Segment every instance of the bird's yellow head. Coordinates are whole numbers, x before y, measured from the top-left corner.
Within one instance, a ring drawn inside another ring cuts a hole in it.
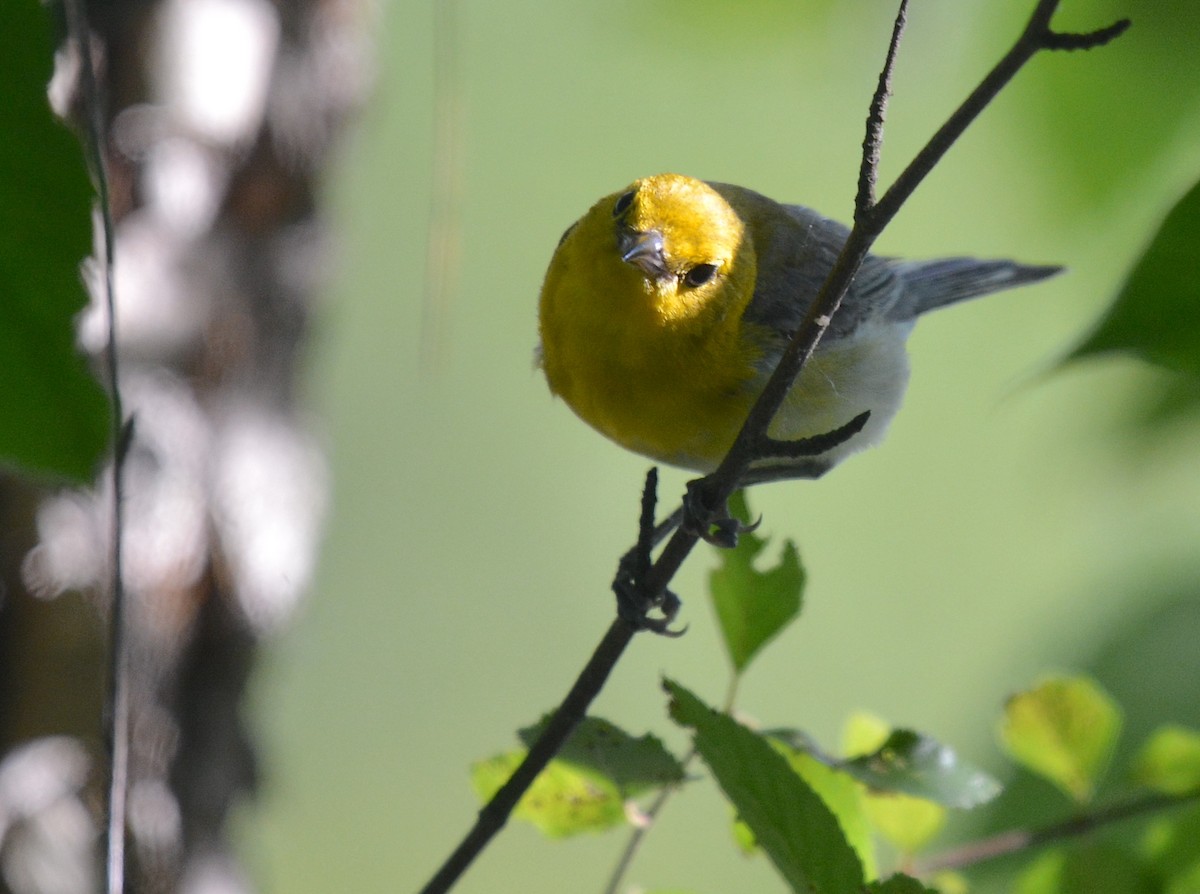
[[[563,235],[547,271],[540,298],[541,363],[552,391],[561,396],[584,420],[630,449],[671,462],[694,466],[719,448],[750,395],[745,385],[758,374],[761,346],[745,336],[741,317],[755,290],[756,258],[748,224],[717,186],[674,173],[643,178],[599,201]]]
[[[726,316],[730,310],[740,311],[752,292],[755,274],[754,255],[744,221],[717,190],[703,181],[677,174],[661,174],[637,180],[627,188],[601,199],[564,235],[548,273],[542,301],[559,281],[558,269],[584,272],[583,285],[595,294],[588,302],[607,313],[652,315],[661,326],[700,326]]]

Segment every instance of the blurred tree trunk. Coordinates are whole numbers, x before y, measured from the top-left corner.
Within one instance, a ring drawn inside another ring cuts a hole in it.
[[[313,301],[327,267],[327,239],[317,212],[317,188],[348,115],[360,102],[368,83],[368,0],[91,0],[88,11],[102,95],[116,236],[117,313],[123,401],[136,427],[126,467],[125,579],[132,676],[132,763],[129,793],[129,891],[251,891],[230,848],[229,811],[256,788],[256,752],[242,717],[244,693],[261,641],[284,625],[310,582],[325,499],[325,465],[297,398]],[[0,885],[15,894],[88,892],[99,888],[105,748],[101,728],[105,680],[110,484],[105,470],[90,491],[46,493],[15,477],[0,477]],[[64,41],[51,94],[61,109],[79,121],[78,47]],[[80,322],[80,342],[97,359],[105,351],[106,315],[94,271],[88,276],[93,301]]]

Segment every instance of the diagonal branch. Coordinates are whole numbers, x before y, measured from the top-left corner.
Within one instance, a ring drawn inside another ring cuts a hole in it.
[[[873,202],[883,121],[898,44],[904,27],[908,0],[901,0],[886,60],[871,107],[864,144],[854,227],[804,322],[796,332],[724,460],[713,473],[692,483],[689,493],[703,506],[722,509],[763,447],[775,449],[766,434],[772,419],[823,335],[875,239],[954,142],[1006,84],[1038,51],[1099,46],[1119,35],[1129,24],[1123,21],[1087,35],[1058,34],[1048,27],[1059,0],[1040,0],[1026,28],[1009,51],[930,140],[878,203]],[[420,894],[441,894],[448,891],[505,822],[522,795],[569,737],[639,628],[666,632],[676,606],[666,587],[695,546],[709,519],[699,519],[701,525],[678,524],[684,513],[678,510],[656,528],[652,528],[654,501],[650,478],[643,496],[638,545],[622,561],[617,581],[637,588],[642,605],[661,608],[667,615],[665,622],[636,626],[619,615],[534,746],[510,779],[483,809],[471,830]],[[646,569],[644,546],[664,535],[673,523],[678,526],[655,562]],[[638,580],[626,581],[630,569],[638,572]]]

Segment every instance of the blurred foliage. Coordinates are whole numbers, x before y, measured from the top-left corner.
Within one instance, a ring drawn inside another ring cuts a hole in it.
[[[1034,105],[1044,125],[1037,136],[1052,139],[1051,155],[1064,161],[1056,170],[1063,178],[1062,201],[1107,204],[1129,189],[1139,187],[1173,148],[1174,141],[1184,135],[1200,101],[1200,79],[1196,79],[1194,48],[1200,45],[1200,15],[1193,0],[1071,0],[1063,3],[1054,21],[1058,29],[1093,28],[1100,24],[1128,17],[1134,24],[1122,38],[1103,50],[1104,58],[1091,54],[1043,58],[1033,77],[1042,82],[1038,90],[1021,91]]]
[[[1043,680],[1035,688],[1012,696],[1006,705],[999,735],[1001,743],[1012,759],[1045,778],[1079,802],[1084,803],[1091,799],[1113,752],[1121,725],[1121,712],[1110,696],[1090,679],[1054,677]]]
[[[1116,351],[1128,351],[1143,359],[1194,379],[1200,378],[1200,256],[1200,184],[1199,180],[1173,207],[1137,263],[1113,304],[1097,327],[1071,355],[1076,358]]]
[[[0,390],[0,462],[15,463],[28,471],[85,482],[90,479],[108,440],[108,401],[75,347],[73,321],[86,302],[78,268],[91,249],[90,187],[79,142],[51,113],[46,94],[53,61],[50,17],[35,2],[10,2],[0,7],[0,33],[7,35],[5,52],[0,53],[0,131],[7,135],[0,142],[0,302]]]

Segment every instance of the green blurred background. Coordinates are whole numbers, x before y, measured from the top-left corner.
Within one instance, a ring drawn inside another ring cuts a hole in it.
[[[552,398],[532,363],[539,281],[561,231],[596,199],[642,175],[667,170],[735,182],[848,219],[865,114],[895,12],[892,2],[629,0],[458,4],[448,60],[461,86],[461,264],[434,361],[422,348],[424,284],[434,145],[435,20],[432,5],[395,0],[380,11],[377,91],[329,189],[341,254],[312,364],[311,393],[332,458],[335,493],[319,583],[298,623],[277,643],[252,705],[265,750],[265,792],[244,816],[244,853],[265,889],[278,892],[416,891],[468,827],[478,806],[466,780],[471,761],[514,746],[514,732],[557,702],[608,624],[615,559],[631,543],[645,462],[604,441]],[[1200,9],[1193,0],[1065,0],[1058,27],[1095,28],[1129,15],[1135,28],[1107,50],[1037,57],[931,176],[877,246],[880,252],[916,256],[968,253],[1068,264],[1070,276],[927,318],[912,337],[912,390],[886,442],[817,483],[780,484],[751,494],[768,534],[795,538],[811,576],[804,616],[749,671],[739,703],[763,723],[800,725],[834,748],[847,713],[860,708],[935,734],[977,763],[1001,771],[991,728],[1004,696],[1049,669],[1075,670],[1140,654],[1123,637],[1154,623],[1178,596],[1196,602],[1200,427],[1186,419],[1148,436],[1133,422],[1161,385],[1161,375],[1129,359],[1100,360],[1047,372],[1104,309],[1160,218],[1200,171]],[[915,2],[896,77],[882,170],[887,181],[1014,38],[1033,2]],[[729,674],[703,590],[713,554],[698,550],[678,580],[686,637],[637,639],[600,699],[596,711],[635,733],[655,729],[679,750],[686,741],[666,724],[658,681],[665,672],[718,702]],[[766,863],[734,855],[725,805],[703,784],[675,799],[632,872],[631,883],[704,892],[784,889]],[[514,822],[459,885],[463,893],[598,891],[625,840],[621,833],[555,843]],[[1194,638],[1177,637],[1104,681],[1156,718],[1197,721]],[[676,498],[686,476],[666,473],[663,500]]]

